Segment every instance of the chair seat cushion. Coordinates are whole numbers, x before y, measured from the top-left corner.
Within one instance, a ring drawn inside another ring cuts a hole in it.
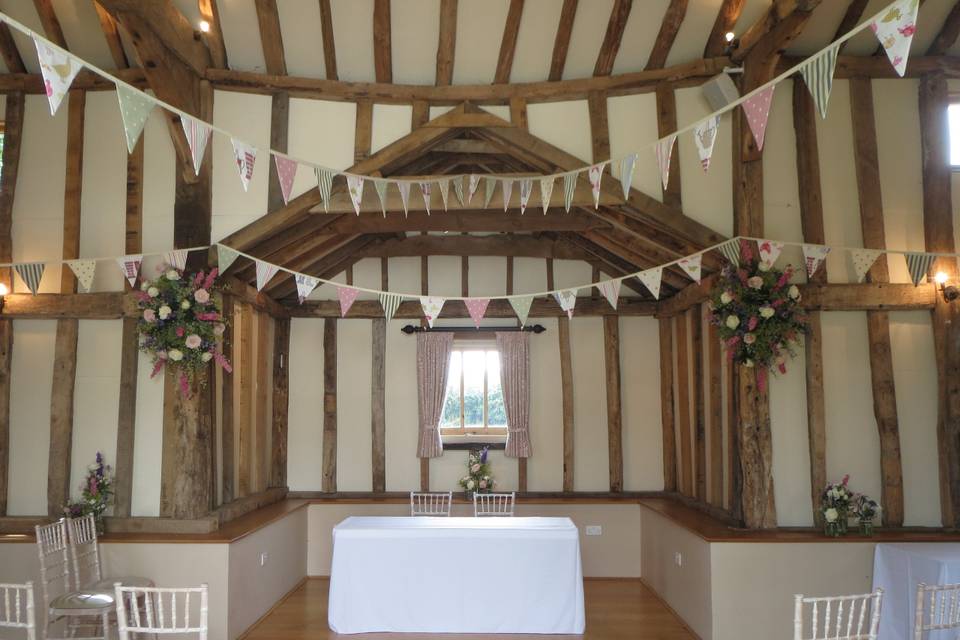
[[[155,586],[154,582],[149,578],[134,576],[119,576],[101,580],[86,587],[91,590],[113,594],[115,583],[119,583],[125,587],[150,588]]]
[[[105,609],[112,609],[114,605],[114,597],[108,593],[91,590],[83,590],[64,594],[53,599],[49,606],[51,611],[67,615],[78,615],[82,614],[97,615]]]

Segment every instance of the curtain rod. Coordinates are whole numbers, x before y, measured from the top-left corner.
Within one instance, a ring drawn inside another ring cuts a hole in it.
[[[477,328],[472,326],[468,327],[456,327],[448,326],[429,328],[425,328],[408,324],[401,328],[402,332],[408,335],[424,332],[452,332],[467,333],[490,332],[531,332],[535,334],[539,334],[546,331],[545,327],[538,324],[519,327],[489,327]]]

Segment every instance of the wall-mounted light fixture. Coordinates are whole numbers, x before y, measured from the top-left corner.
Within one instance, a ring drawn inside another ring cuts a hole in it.
[[[725,33],[724,38],[726,45],[724,53],[725,55],[729,55],[739,47],[739,39],[737,39],[735,34],[732,30]]]
[[[199,25],[198,23],[199,29],[202,33],[209,33],[211,27],[210,23],[206,20],[200,20]]]
[[[5,301],[5,297],[9,292],[8,287],[4,283],[0,283],[0,313],[2,313]]]
[[[960,289],[955,285],[948,285],[948,275],[942,271],[938,271],[933,279],[942,293],[945,301],[952,302],[960,298]]]

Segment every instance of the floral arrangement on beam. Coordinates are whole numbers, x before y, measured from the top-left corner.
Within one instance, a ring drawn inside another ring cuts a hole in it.
[[[103,523],[104,514],[113,496],[113,472],[110,466],[106,465],[102,453],[98,451],[93,464],[89,465],[87,473],[80,487],[81,499],[69,502],[63,509],[64,515],[69,518],[79,518],[93,514],[98,535],[104,532]]]
[[[464,490],[469,497],[472,493],[486,493],[492,491],[495,485],[495,481],[490,471],[490,467],[488,459],[489,447],[486,446],[479,450],[470,451],[467,466],[468,473],[459,480],[459,484]]]

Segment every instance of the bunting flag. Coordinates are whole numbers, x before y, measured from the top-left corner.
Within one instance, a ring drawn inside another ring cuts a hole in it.
[[[126,137],[128,152],[132,154],[155,103],[152,98],[124,84],[116,84],[116,90]]]
[[[616,311],[620,289],[620,280],[615,280],[611,281],[601,282],[597,284],[597,287],[614,309]]]
[[[445,302],[444,298],[440,297],[422,296],[420,300],[424,316],[428,323],[429,327],[433,327],[434,322],[439,315]]]
[[[402,296],[387,292],[381,292],[379,296],[379,300],[384,310],[385,319],[388,321],[392,319],[402,300]]]
[[[239,254],[236,250],[221,244],[217,244],[218,270],[221,274],[225,273],[228,269],[239,256]]]
[[[553,187],[554,189],[554,177],[550,176],[551,177],[544,177],[540,178],[539,182],[542,206],[544,215],[546,214],[551,202]]]
[[[181,123],[191,154],[195,175],[199,175],[200,168],[211,133],[211,127],[204,122],[188,116],[181,116]]]
[[[521,326],[525,326],[533,300],[533,296],[522,296],[518,297],[512,297],[508,298],[511,306],[515,312],[520,322]]]
[[[641,272],[637,274],[637,277],[641,282],[650,292],[654,297],[654,298],[658,300],[661,286],[663,266],[659,266]]]
[[[522,179],[519,181],[520,185],[520,206],[521,214],[524,214],[532,191],[532,186],[533,182],[532,179]]]
[[[928,253],[922,253],[911,252],[903,254],[913,283],[916,287],[921,283],[926,276],[928,271],[936,256]]]
[[[760,259],[760,265],[764,267],[768,270],[771,269],[783,250],[784,243],[766,240],[762,240],[758,242],[759,257]]]
[[[350,174],[346,176],[349,194],[357,216],[359,216],[362,201],[364,180],[363,176],[355,175]]]
[[[800,72],[817,108],[821,118],[826,118],[828,103],[832,88],[833,77],[839,49],[839,44],[830,47],[811,59],[801,68]]]
[[[405,216],[406,218],[408,214],[408,206],[410,191],[410,182],[401,181],[396,183],[400,194]]]
[[[564,203],[565,212],[569,213],[573,198],[575,193],[578,174],[577,172],[571,172],[563,175]]]
[[[345,317],[354,302],[360,293],[359,290],[351,287],[337,287],[337,293],[341,309],[341,317]]]
[[[249,185],[252,179],[257,152],[256,148],[238,139],[232,138],[231,141],[240,178],[245,192],[248,191]]]
[[[258,260],[255,260],[256,280],[256,285],[257,291],[261,291],[274,276],[278,272],[278,267],[269,263]]]
[[[318,187],[324,205],[324,209],[327,213],[331,197],[332,189],[332,183],[335,173],[331,170],[323,168],[316,168],[316,175],[318,183]]]
[[[459,176],[453,179],[455,194],[460,205],[462,208],[465,204],[465,196],[464,191],[463,176]]]
[[[297,291],[298,301],[301,305],[319,284],[321,279],[304,274],[298,273],[294,275]]]
[[[512,193],[513,183],[514,181],[510,179],[505,179],[501,181],[502,185],[503,200],[504,210],[506,212],[508,208]]]
[[[669,178],[672,152],[676,139],[676,133],[658,141],[655,149],[657,161],[662,181],[663,189],[666,190],[669,182]]]
[[[186,266],[188,251],[184,249],[177,249],[165,253],[163,257],[164,262],[182,271]]]
[[[740,247],[737,239],[732,239],[720,245],[718,248],[721,253],[729,263],[735,267],[739,266],[740,258]]]
[[[387,191],[389,183],[387,181],[383,180],[372,179],[375,187],[375,190],[378,196],[381,206],[383,217],[386,218],[387,214]]]
[[[469,177],[468,203],[472,202],[472,200],[477,190],[481,176],[476,174],[471,174]]]
[[[599,205],[601,182],[605,163],[592,165],[588,169],[588,176],[595,205],[595,210]]]
[[[427,214],[430,215],[430,202],[432,190],[432,184],[428,182],[420,182],[419,184],[421,192],[424,202]]]
[[[623,191],[624,199],[628,200],[632,182],[635,164],[638,158],[638,154],[634,153],[623,158],[620,163],[620,178]]]
[[[26,285],[31,294],[36,295],[45,269],[44,263],[36,262],[38,263],[30,263],[18,264],[14,266],[15,270]]]
[[[702,252],[682,259],[677,263],[688,276],[698,284],[700,284],[702,276],[701,266],[702,260]]]
[[[79,287],[79,291],[83,293],[89,293],[92,286],[96,268],[96,260],[68,260],[67,264],[73,272],[77,279]]]
[[[128,283],[133,287],[137,279],[142,261],[142,253],[122,256],[115,259]]]
[[[67,53],[52,47],[34,36],[33,40],[36,47],[41,71],[44,81],[45,91],[48,99],[51,115],[55,115],[73,80],[82,67],[81,61]]]
[[[876,260],[882,252],[874,249],[852,249],[850,255],[858,282],[863,282],[867,274]]]
[[[812,244],[803,244],[802,249],[808,277],[812,278],[819,268],[822,263],[830,252],[830,247]]]
[[[485,186],[484,209],[488,208],[494,194],[496,183],[495,179],[488,177],[485,180]]]
[[[437,181],[443,204],[444,210],[445,212],[448,211],[448,205],[449,189],[450,179],[442,179]]]
[[[694,140],[698,151],[698,155],[704,172],[708,171],[719,128],[720,120],[720,116],[716,115],[705,120],[696,125],[694,129]]]
[[[296,161],[284,156],[274,155],[275,163],[282,196],[285,204],[289,203],[292,188],[298,165]]]
[[[919,0],[900,0],[893,5],[881,16],[870,24],[870,29],[876,36],[898,74],[902,77],[905,72],[911,44],[916,28],[916,22],[919,5]]]
[[[469,314],[475,325],[475,327],[479,329],[481,321],[483,318],[486,310],[490,301],[489,298],[470,298],[465,300],[465,304]]]
[[[748,123],[757,145],[758,150],[762,150],[765,132],[769,116],[775,84],[771,84],[762,89],[757,93],[746,100],[741,105],[746,115]]]
[[[555,291],[554,296],[561,309],[567,313],[568,318],[572,318],[577,296],[578,290],[577,288]]]

